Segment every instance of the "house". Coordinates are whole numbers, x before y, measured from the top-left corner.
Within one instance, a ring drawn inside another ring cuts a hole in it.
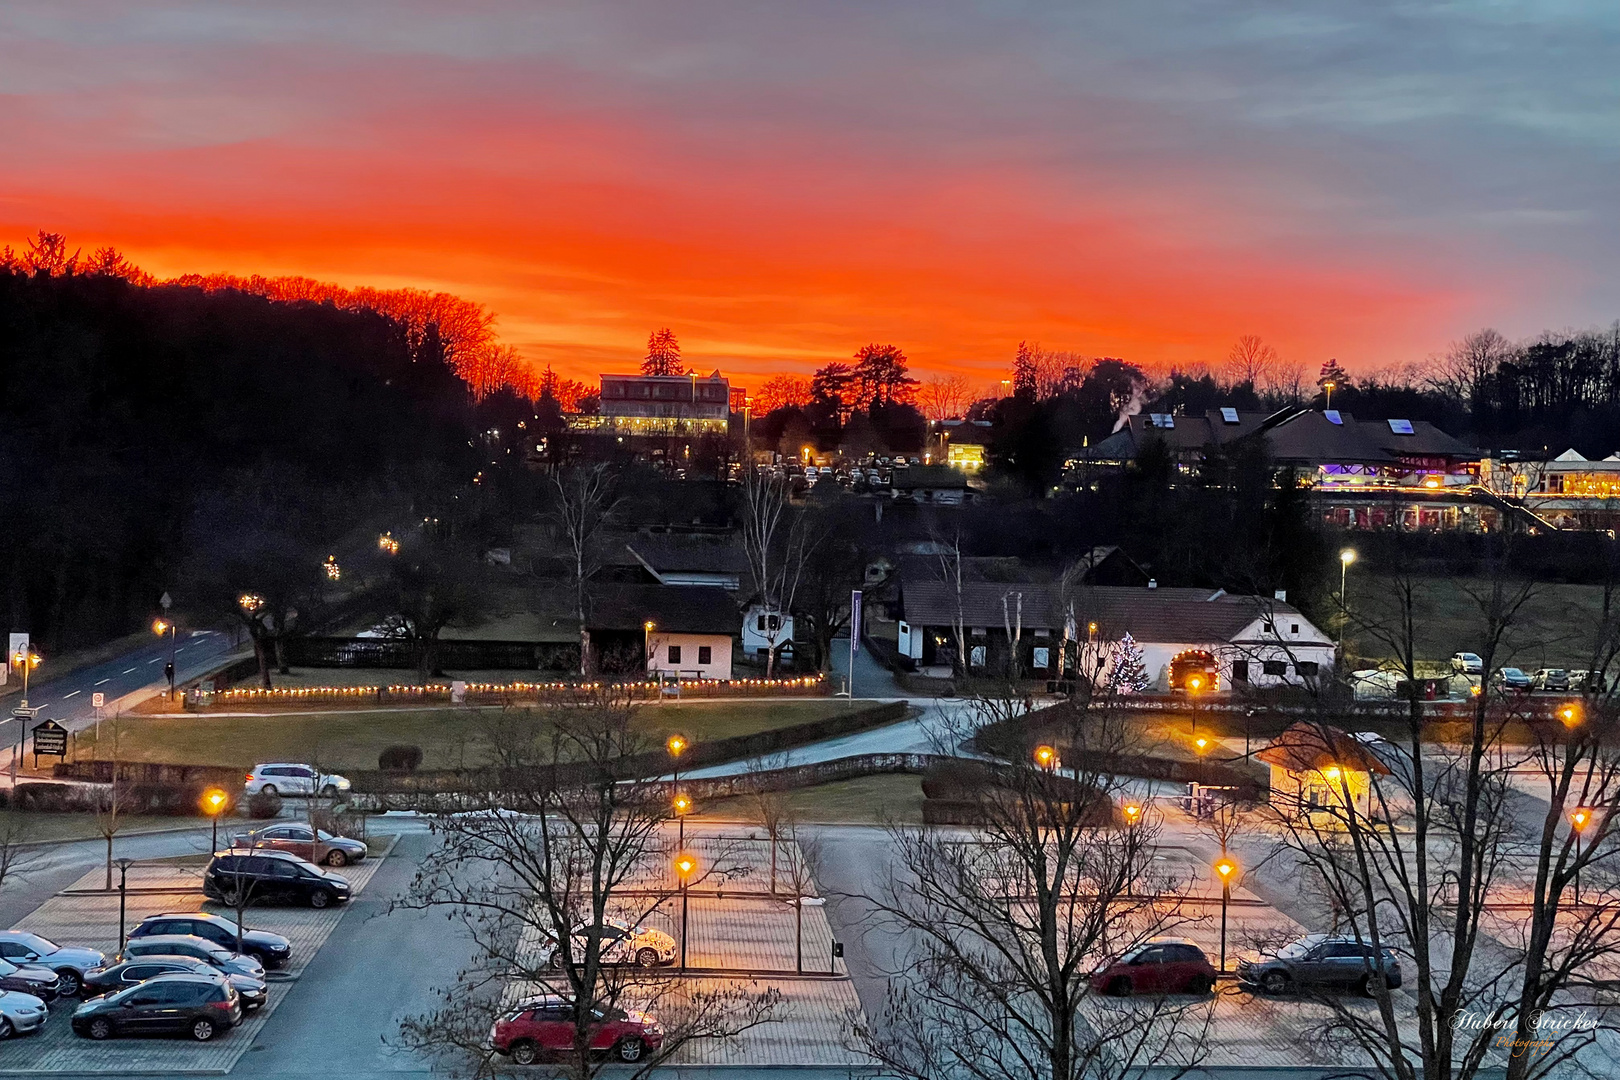
[[[1301,721],[1294,723],[1254,756],[1270,768],[1270,804],[1288,814],[1309,814],[1319,811],[1345,813],[1347,795],[1358,815],[1370,812],[1372,775],[1389,775],[1390,769],[1360,740],[1339,729],[1319,723]]]
[[[642,568],[653,583],[672,586],[711,586],[737,592],[748,572],[748,561],[740,543],[733,534],[692,534],[643,532],[627,540],[623,547],[631,560]]]
[[[1060,678],[1077,672],[1109,679],[1118,661],[1118,644],[1128,632],[1141,650],[1150,689],[1165,692],[1186,690],[1189,676],[1200,674],[1203,693],[1303,684],[1334,668],[1337,651],[1334,641],[1282,599],[1231,595],[1222,590],[1144,586],[1064,586],[1054,582],[973,580],[964,574],[960,588],[935,566],[931,575],[922,560],[911,560],[901,577],[895,606],[899,655],[930,674],[948,676],[963,658],[969,671],[1005,671],[1015,656],[1019,673],[1031,678]]]
[[[1116,545],[1101,545],[1092,548],[1077,561],[1074,568],[1078,573],[1080,582],[1087,585],[1146,586],[1151,578],[1132,558]]]
[[[686,678],[723,680],[732,678],[732,652],[739,621],[738,603],[726,589],[709,586],[603,585],[592,589],[590,607],[585,622],[595,660],[601,668],[640,666],[650,674],[667,673]]]
[[[725,435],[729,427],[731,392],[728,380],[716,371],[706,378],[695,376],[600,375],[599,413],[568,416],[569,427],[575,431],[615,434],[620,436]]]
[[[769,609],[757,602],[748,606],[743,615],[741,639],[744,654],[763,659],[771,649],[776,648],[780,657],[793,655],[794,619],[792,615]]]
[[[970,484],[963,470],[945,465],[924,465],[893,470],[890,487],[892,496],[895,500],[922,504],[959,505],[972,501],[978,493]]]

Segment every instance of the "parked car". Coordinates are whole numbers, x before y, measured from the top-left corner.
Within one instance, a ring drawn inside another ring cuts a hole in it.
[[[678,945],[670,935],[659,930],[641,926],[633,926],[622,920],[608,918],[603,921],[600,958],[603,965],[633,965],[648,968],[674,962]],[[573,932],[572,956],[577,963],[584,953],[586,946],[586,927],[582,926]],[[543,959],[547,967],[560,967],[562,963],[562,952],[553,941],[548,941],[545,946],[551,950]]]
[[[33,1033],[41,1028],[48,1019],[49,1012],[47,1004],[41,999],[33,995],[15,991],[0,991],[0,1041],[16,1035]]]
[[[289,852],[313,863],[336,867],[342,867],[366,858],[367,850],[365,843],[351,838],[338,836],[302,823],[283,823],[262,828],[233,837],[233,847],[257,849],[266,848]]]
[[[179,973],[216,977],[222,973],[208,962],[181,955],[156,955],[135,958],[92,971],[86,975],[83,985],[86,998],[115,992],[161,975]],[[263,1006],[267,999],[267,984],[264,979],[240,974],[225,974],[224,978],[240,995],[244,1012],[252,1012]]]
[[[265,976],[263,966],[253,958],[221,947],[206,939],[189,935],[151,935],[128,941],[118,962],[144,957],[159,956],[182,956],[206,962],[223,974],[239,974],[261,979]]]
[[[1379,963],[1390,988],[1398,988],[1402,982],[1401,965],[1391,950],[1383,948],[1381,962],[1371,945],[1351,938],[1314,934],[1306,936],[1254,961],[1240,960],[1237,966],[1237,979],[1247,987],[1258,987],[1271,994],[1285,993],[1298,989],[1355,989],[1364,994],[1369,992],[1370,972]]]
[[[1515,667],[1505,667],[1498,670],[1494,676],[1495,680],[1503,689],[1526,692],[1531,691],[1532,685],[1530,677],[1521,670]]]
[[[509,1010],[496,1021],[490,1030],[490,1043],[496,1051],[521,1065],[532,1064],[543,1056],[571,1051],[574,1047],[575,1027],[572,1000],[559,995],[545,995]],[[587,1030],[590,1049],[609,1053],[619,1061],[631,1063],[641,1060],[649,1050],[655,1050],[662,1044],[663,1032],[656,1019],[646,1013],[597,1009]]]
[[[61,946],[39,935],[22,931],[0,931],[0,958],[19,965],[36,965],[49,968],[55,972],[59,981],[58,993],[65,997],[77,996],[84,974],[105,964],[106,958],[102,952],[93,949]]]
[[[0,989],[28,994],[48,1002],[58,997],[60,985],[59,977],[52,969],[36,964],[19,965],[10,961],[0,960]]]
[[[1483,670],[1483,660],[1479,655],[1469,652],[1457,652],[1452,655],[1450,662],[1453,671],[1463,674],[1481,674]]]
[[[1565,669],[1543,668],[1535,671],[1531,677],[1533,689],[1547,691],[1569,691],[1571,684],[1570,673]]]
[[[1214,986],[1217,973],[1200,947],[1190,940],[1179,938],[1154,938],[1120,956],[1118,960],[1100,965],[1093,973],[1091,982],[1094,990],[1115,996],[1138,994],[1205,994]]]
[[[75,1010],[70,1020],[74,1033],[97,1041],[124,1034],[188,1034],[198,1041],[208,1041],[241,1022],[243,1012],[239,994],[223,977],[188,974],[164,974],[121,991],[85,1002]]]
[[[228,951],[238,951],[257,959],[266,969],[284,966],[291,957],[291,943],[285,936],[264,931],[244,928],[241,937],[241,946],[239,950],[236,920],[201,911],[195,912],[166,913],[149,916],[130,932],[130,939],[161,935],[190,935],[203,938]]]
[[[230,902],[240,889],[246,892],[249,902],[276,902],[303,903],[319,909],[351,898],[352,888],[346,879],[287,852],[261,850],[249,853],[233,851],[215,855],[204,875],[203,891],[211,900]]]
[[[1607,692],[1607,681],[1601,671],[1593,671],[1585,669],[1572,669],[1569,673],[1570,688],[1577,691],[1600,694]]]
[[[261,791],[281,795],[313,795],[318,793],[327,797],[335,797],[350,791],[351,784],[347,778],[334,774],[322,774],[307,764],[291,763],[264,763],[255,766],[246,776],[244,791],[250,795]]]

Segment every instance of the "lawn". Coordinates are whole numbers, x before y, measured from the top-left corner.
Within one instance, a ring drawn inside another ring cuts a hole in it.
[[[262,761],[303,761],[338,771],[376,768],[379,751],[391,745],[414,745],[422,748],[424,769],[480,765],[490,760],[490,746],[511,723],[528,723],[527,711],[516,709],[504,716],[500,708],[445,708],[289,712],[270,715],[215,714],[179,717],[126,716],[117,728],[117,753],[123,760],[249,767]],[[799,724],[849,711],[850,704],[833,700],[755,700],[652,704],[641,708],[636,717],[652,745],[661,744],[669,733],[679,732],[695,743]],[[92,733],[81,732],[76,747],[81,757],[113,757],[114,724],[103,723],[99,753]]]
[[[5,811],[0,809],[0,836],[10,837],[12,842],[21,843],[84,839],[100,837],[96,815],[90,813]],[[154,815],[124,815],[119,820],[119,835],[136,832],[209,826],[209,818]],[[222,822],[220,827],[225,828],[228,822]]]
[[[916,823],[921,821],[923,797],[920,776],[904,774],[883,774],[798,789],[787,793],[789,810],[802,822],[835,824],[876,823],[891,819],[901,822]],[[698,817],[724,821],[756,821],[757,813],[753,800],[746,796],[719,800],[699,808]]]
[[[1565,584],[1536,585],[1506,637],[1506,663],[1531,671],[1541,667],[1587,668],[1592,648],[1592,632],[1600,617],[1602,587]],[[1489,582],[1472,579],[1432,577],[1423,579],[1416,604],[1418,657],[1442,667],[1456,651],[1481,651],[1484,622],[1478,597],[1488,596]],[[1387,578],[1367,576],[1358,581],[1352,571],[1348,591],[1352,617],[1373,624],[1392,622],[1398,610]],[[1391,652],[1374,634],[1351,627],[1346,644],[1357,666],[1374,666],[1374,660]]]

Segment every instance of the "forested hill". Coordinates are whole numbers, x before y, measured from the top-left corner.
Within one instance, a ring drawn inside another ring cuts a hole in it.
[[[413,349],[403,326],[380,315],[319,304],[277,302],[235,291],[132,283],[115,275],[0,272],[0,577],[4,619],[49,647],[63,648],[127,632],[145,623],[162,591],[196,594],[228,549],[311,550],[362,525],[368,515],[395,513],[446,483],[465,482],[476,469],[477,409],[431,333]]]

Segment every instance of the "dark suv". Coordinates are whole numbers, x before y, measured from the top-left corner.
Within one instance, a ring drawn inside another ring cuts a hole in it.
[[[188,1034],[198,1041],[207,1041],[241,1022],[243,1013],[238,992],[222,977],[185,974],[162,974],[122,991],[85,1002],[75,1010],[70,1020],[74,1033],[100,1041],[119,1034]]]
[[[248,853],[234,851],[215,855],[203,878],[203,892],[212,900],[234,904],[241,890],[246,892],[247,903],[272,902],[302,903],[317,908],[324,908],[335,902],[345,902],[353,895],[350,883],[342,876],[322,869],[307,861],[285,852],[260,850]]]
[[[280,935],[259,930],[244,929],[239,950],[236,921],[205,912],[161,913],[149,916],[129,933],[130,939],[161,935],[189,935],[203,938],[225,949],[255,957],[267,969],[283,967],[291,957],[291,945],[288,939]]]
[[[116,992],[165,974],[181,973],[223,978],[239,993],[244,1013],[255,1011],[267,1002],[267,984],[263,979],[241,974],[225,973],[204,961],[185,956],[154,955],[138,957],[89,972],[82,982],[84,996],[88,998]]]
[[[1381,960],[1371,944],[1359,942],[1352,938],[1314,934],[1307,936],[1255,961],[1241,960],[1237,966],[1238,981],[1251,988],[1257,986],[1269,993],[1284,993],[1299,989],[1353,989],[1365,994],[1371,990],[1372,972],[1381,966],[1389,987],[1398,988],[1402,983],[1401,967],[1393,952],[1385,947]]]

